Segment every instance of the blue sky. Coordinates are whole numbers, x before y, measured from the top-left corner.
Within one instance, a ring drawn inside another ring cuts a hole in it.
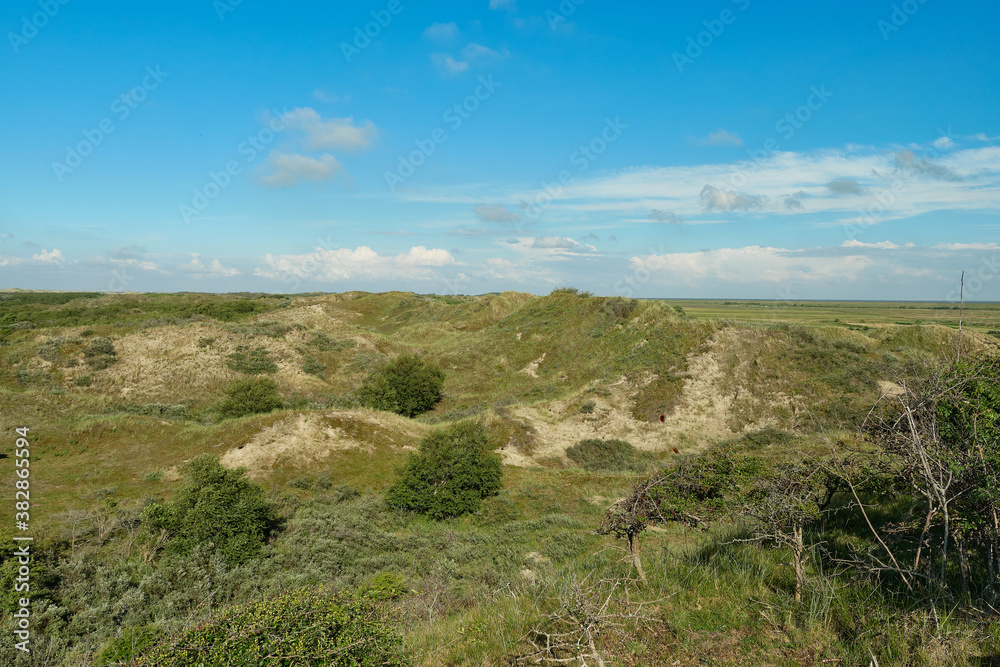
[[[515,290],[545,293],[565,284],[602,294],[653,297],[954,300],[961,270],[970,300],[1000,300],[1000,48],[1000,4],[940,1],[804,3],[727,0],[693,3],[503,0],[268,3],[261,0],[181,0],[168,4],[66,0],[9,0],[0,13],[1,44],[0,287],[113,291],[329,291],[398,289],[440,294]]]

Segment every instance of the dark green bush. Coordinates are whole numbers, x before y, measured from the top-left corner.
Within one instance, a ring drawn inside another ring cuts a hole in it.
[[[357,393],[358,400],[363,406],[378,410],[390,411],[409,417],[413,417],[429,410],[441,399],[444,380],[444,372],[440,367],[428,363],[416,356],[405,355],[377,369],[369,375]]]
[[[566,454],[574,462],[589,471],[643,471],[649,467],[648,458],[642,456],[630,443],[619,439],[586,439],[567,449]]]
[[[313,338],[309,341],[309,345],[315,346],[319,351],[340,351],[355,346],[355,341],[351,339],[338,340],[329,335],[324,332],[317,331],[313,333]]]
[[[302,364],[301,369],[304,373],[315,375],[321,377],[323,372],[326,368],[326,365],[312,357],[306,357]]]
[[[91,340],[90,345],[83,350],[84,358],[89,367],[95,370],[100,370],[108,367],[117,361],[117,353],[113,343],[110,339],[101,337],[96,337]]]
[[[198,545],[205,544],[221,554],[231,563],[243,563],[256,556],[277,525],[276,516],[261,487],[245,478],[242,469],[230,470],[223,467],[217,457],[206,454],[193,459],[184,466],[188,481],[174,500],[164,503],[154,503],[145,510],[144,521],[154,534],[166,531],[168,552],[182,554],[188,553]]]
[[[253,375],[267,373],[275,373],[278,369],[277,365],[270,359],[268,351],[262,347],[257,347],[249,350],[243,346],[239,346],[235,352],[227,356],[227,366],[234,371]]]
[[[352,598],[316,590],[304,589],[280,595],[275,598],[230,608],[211,621],[192,628],[154,647],[139,660],[139,665],[170,665],[174,667],[207,667],[237,665],[274,666],[283,665],[320,665],[364,667],[407,665],[401,637],[394,629],[376,594]]]
[[[500,457],[493,451],[494,446],[485,427],[477,423],[464,423],[431,433],[421,441],[419,451],[412,455],[387,493],[387,502],[392,506],[420,513],[436,520],[477,511],[484,497],[496,495],[502,487],[503,469]]]
[[[227,398],[221,402],[218,408],[219,414],[225,418],[234,418],[254,414],[270,412],[283,407],[283,403],[278,395],[276,383],[269,378],[249,378],[233,382],[226,390]]]

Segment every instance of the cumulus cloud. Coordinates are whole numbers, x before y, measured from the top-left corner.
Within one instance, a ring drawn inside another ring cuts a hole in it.
[[[240,274],[240,271],[234,268],[230,268],[224,267],[218,259],[213,259],[207,267],[201,260],[200,253],[191,253],[191,260],[187,263],[178,267],[178,270],[187,273],[192,273],[199,277],[231,277]]]
[[[798,192],[790,195],[781,195],[781,200],[785,209],[794,210],[802,210],[804,206],[801,199],[807,195],[803,192]]]
[[[924,175],[937,180],[956,182],[961,181],[962,177],[953,170],[945,166],[933,163],[925,159],[916,157],[913,151],[908,150],[895,153],[894,157],[897,170],[916,175]]]
[[[451,75],[455,75],[469,70],[470,66],[468,62],[460,61],[456,60],[452,55],[443,53],[435,53],[431,55],[432,61],[441,73]]]
[[[456,38],[459,33],[458,25],[454,22],[447,23],[434,23],[423,31],[423,36],[433,41],[447,41]]]
[[[700,194],[700,200],[703,207],[710,211],[749,211],[762,209],[767,202],[767,197],[760,195],[752,195],[740,194],[715,187],[711,185],[705,185]]]
[[[32,256],[33,260],[42,262],[58,264],[64,263],[65,259],[61,251],[54,248],[50,252],[43,248],[40,252]]]
[[[342,166],[331,154],[324,154],[317,159],[302,155],[276,152],[272,151],[268,159],[268,166],[272,170],[270,174],[261,177],[260,182],[270,187],[284,187],[293,186],[305,181],[321,181],[328,180],[342,170]]]
[[[474,212],[479,221],[497,223],[515,223],[522,220],[522,216],[509,210],[503,206],[498,204],[490,205],[492,204],[481,203],[476,206]]]
[[[667,223],[681,223],[684,221],[682,217],[673,212],[668,210],[652,209],[649,215],[649,219],[654,222]]]
[[[862,195],[868,192],[868,188],[860,184],[857,180],[850,178],[837,178],[828,182],[826,186],[829,191],[836,195]]]
[[[377,137],[377,129],[372,121],[367,120],[360,124],[355,124],[353,116],[323,120],[318,112],[311,108],[305,106],[286,113],[281,117],[290,127],[305,132],[308,148],[315,150],[340,150],[354,152],[368,149]]]
[[[579,242],[567,237],[538,237],[533,240],[531,247],[535,248],[550,249],[563,249],[574,250],[581,249],[585,246]]]
[[[738,134],[730,132],[721,128],[714,132],[710,132],[707,137],[697,139],[695,142],[701,145],[716,146],[741,146],[745,143]]]
[[[368,246],[360,246],[355,249],[332,249],[316,248],[313,252],[301,255],[275,255],[267,254],[264,258],[264,265],[254,269],[254,275],[271,279],[279,279],[287,281],[309,279],[326,282],[356,279],[384,280],[391,279],[429,279],[437,276],[432,269],[458,263],[447,250],[414,246],[408,252],[392,256],[382,256]]]
[[[461,49],[459,55],[461,59],[457,59],[450,54],[444,53],[435,53],[431,55],[432,61],[441,73],[448,75],[456,75],[467,71],[474,65],[479,65],[499,60],[507,57],[510,53],[504,49],[502,53],[480,44],[470,43]]]

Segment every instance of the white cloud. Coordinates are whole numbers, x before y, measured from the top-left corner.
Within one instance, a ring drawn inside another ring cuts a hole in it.
[[[633,269],[645,268],[656,277],[673,284],[700,285],[709,280],[727,283],[751,283],[826,282],[846,277],[853,282],[860,270],[873,264],[873,260],[862,255],[828,256],[807,255],[801,250],[754,246],[737,248],[726,248],[696,252],[685,252],[633,257],[631,261]]]
[[[959,181],[963,179],[954,171],[948,167],[940,164],[931,162],[923,158],[919,158],[910,150],[895,153],[896,166],[898,170],[915,175],[925,175],[935,179],[946,181]]]
[[[503,53],[498,52],[488,47],[475,43],[470,43],[461,50],[461,55],[466,61],[470,61],[503,58],[509,55],[506,51]]]
[[[282,187],[293,186],[305,181],[319,181],[328,180],[342,170],[342,166],[331,154],[324,154],[317,159],[302,155],[283,153],[272,151],[268,159],[268,164],[272,172],[260,178],[260,182],[271,187]]]
[[[651,221],[663,223],[671,223],[678,224],[684,222],[683,218],[672,211],[666,210],[654,209],[650,211],[649,218]]]
[[[716,146],[742,146],[745,142],[736,134],[721,128],[714,132],[710,132],[707,137],[697,139],[695,142],[701,145]]]
[[[484,203],[476,205],[474,212],[477,218],[484,222],[515,223],[521,220],[522,216],[511,211],[499,204],[492,205]]]
[[[470,66],[468,62],[458,61],[450,54],[440,53],[431,54],[432,61],[435,65],[442,73],[450,75],[455,75],[469,70]]]
[[[301,255],[276,255],[267,254],[264,258],[265,265],[254,269],[254,275],[270,279],[297,280],[308,279],[327,282],[355,279],[388,280],[395,279],[429,279],[437,277],[433,269],[458,263],[447,250],[439,249],[429,249],[423,246],[412,247],[408,252],[393,256],[382,256],[368,246],[361,246],[353,250],[316,248],[313,252]]]
[[[423,31],[423,36],[428,39],[439,42],[454,39],[459,35],[459,29],[455,22],[447,23],[434,23]]]
[[[302,130],[306,135],[308,149],[317,150],[363,151],[369,148],[377,137],[378,133],[374,124],[369,119],[360,124],[355,124],[353,116],[323,120],[318,112],[311,108],[304,107],[285,113],[282,117],[292,128]]]
[[[188,263],[178,267],[178,271],[195,274],[200,277],[231,277],[240,274],[240,271],[234,268],[225,268],[218,259],[214,259],[206,268],[200,257],[200,253],[191,253],[192,258]]]
[[[32,256],[33,260],[42,262],[60,264],[65,262],[65,258],[60,250],[53,248],[53,251],[48,251],[42,248],[41,252]]]
[[[1000,250],[1000,245],[994,242],[975,242],[971,243],[939,243],[932,247],[936,249],[951,250]]]
[[[767,197],[760,195],[747,195],[725,190],[709,185],[705,185],[700,196],[701,202],[704,208],[709,211],[742,211],[759,210],[763,208],[767,202]]]
[[[935,148],[942,150],[947,150],[955,147],[956,143],[949,137],[943,136],[935,140],[932,144]]]
[[[848,248],[872,248],[896,250],[902,247],[890,241],[886,241],[870,243],[866,243],[855,239],[845,240],[841,245],[841,247]],[[909,248],[914,244],[908,244]]]

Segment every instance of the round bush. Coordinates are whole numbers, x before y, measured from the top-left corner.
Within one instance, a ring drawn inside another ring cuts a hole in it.
[[[585,439],[566,450],[567,457],[588,471],[621,471],[634,472],[644,470],[648,465],[646,459],[628,442],[618,439]]]
[[[390,411],[409,417],[413,417],[429,410],[441,399],[445,375],[441,368],[426,362],[417,356],[405,355],[375,370],[365,381],[357,393],[358,400],[363,406],[378,410]]]
[[[218,411],[223,418],[240,417],[253,414],[266,413],[283,407],[283,403],[278,395],[276,382],[268,378],[247,378],[249,379],[235,381],[226,390],[227,397],[219,406]]]
[[[387,493],[387,502],[392,506],[420,513],[436,520],[476,511],[485,497],[498,494],[502,486],[503,471],[501,458],[495,453],[487,431],[481,424],[465,423],[431,433],[423,439],[418,452],[412,455]]]

